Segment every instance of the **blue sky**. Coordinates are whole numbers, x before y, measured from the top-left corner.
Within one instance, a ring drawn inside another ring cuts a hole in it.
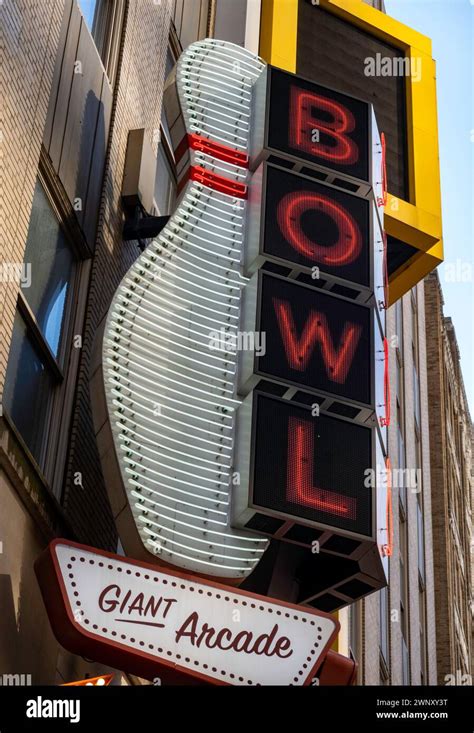
[[[96,3],[96,0],[79,0],[79,5],[81,9],[85,19],[87,25],[91,30],[92,27]]]
[[[474,362],[473,358],[474,312],[473,284],[474,280],[474,187],[473,183],[474,155],[474,74],[473,70],[474,0],[385,0],[387,13],[431,38],[433,43],[433,55],[437,63],[437,88],[445,263],[438,269],[445,299],[444,314],[452,318],[459,343],[464,380],[472,417],[474,418]]]

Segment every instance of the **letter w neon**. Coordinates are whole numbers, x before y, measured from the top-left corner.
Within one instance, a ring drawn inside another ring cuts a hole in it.
[[[288,362],[291,368],[300,371],[305,371],[312,356],[315,345],[319,344],[327,375],[330,380],[340,384],[345,383],[363,328],[358,324],[346,322],[338,345],[335,347],[325,314],[311,310],[300,337],[297,336],[296,329],[290,303],[273,297],[273,303],[279,326]]]

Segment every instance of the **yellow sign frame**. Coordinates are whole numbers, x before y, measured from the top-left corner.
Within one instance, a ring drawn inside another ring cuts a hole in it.
[[[318,5],[376,37],[400,49],[412,61],[416,60],[421,72],[418,81],[413,75],[407,76],[406,95],[408,148],[409,200],[405,201],[389,193],[385,210],[385,227],[388,234],[414,247],[419,252],[390,276],[390,304],[392,304],[443,261],[442,225],[436,92],[436,65],[432,55],[432,44],[429,38],[360,0],[319,0]],[[296,68],[298,17],[298,0],[262,0],[260,36],[260,55],[270,64],[294,73]]]

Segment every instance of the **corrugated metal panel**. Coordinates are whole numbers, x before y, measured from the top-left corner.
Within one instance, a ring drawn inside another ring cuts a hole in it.
[[[385,133],[387,144],[387,166],[388,186],[390,193],[406,200],[408,196],[406,128],[405,77],[396,76],[366,76],[364,72],[366,68],[365,59],[376,56],[392,58],[403,56],[403,51],[381,41],[332,14],[313,5],[307,0],[299,0],[297,67],[297,73],[323,84],[374,103],[379,129]]]

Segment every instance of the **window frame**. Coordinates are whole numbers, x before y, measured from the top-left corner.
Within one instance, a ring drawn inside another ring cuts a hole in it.
[[[427,640],[427,625],[426,602],[426,597],[425,586],[419,583],[419,620],[420,642],[420,681],[422,685],[429,685],[428,672],[429,672],[428,665]]]
[[[158,171],[158,161],[160,153],[160,145],[164,154],[166,163],[169,169],[174,185],[174,196],[176,200],[178,181],[176,167],[176,163],[173,148],[163,123],[160,123],[160,139],[157,147],[156,156],[156,167]],[[169,215],[169,212],[163,212],[159,210],[155,197],[153,196],[153,215],[165,216]],[[155,174],[155,185],[156,183],[156,172]],[[164,109],[161,115],[165,114]]]
[[[400,627],[401,643],[406,645],[408,656],[410,651],[410,630],[409,607],[409,597],[410,589],[409,584],[408,561],[408,546],[407,523],[400,518],[399,525],[399,549],[400,597],[399,601],[400,605]]]
[[[163,105],[161,113],[160,130],[160,136],[156,151],[156,170],[158,170],[158,161],[161,147],[164,154],[166,163],[170,171],[173,180],[175,191],[175,199],[177,195],[178,177],[177,178],[176,164],[172,142],[165,125],[163,123],[163,117],[167,123],[165,110]],[[180,54],[180,43],[176,36],[176,32],[171,24],[167,49],[167,55],[171,56],[174,66],[177,62]],[[154,195],[153,194],[153,215],[167,216],[170,212],[160,212]],[[156,171],[155,173],[154,190],[156,182]]]
[[[385,673],[383,678],[386,679],[389,677],[390,661],[390,586],[387,585],[379,591],[379,622],[380,626],[379,639],[379,650],[381,659]]]
[[[99,38],[94,37],[93,31],[86,23],[80,0],[75,0],[78,6],[85,26],[90,34],[93,42],[111,85],[113,86],[115,82],[118,69],[118,63],[120,52],[122,34],[126,5],[126,0],[97,0],[105,4],[100,21],[101,26]]]
[[[172,178],[174,187],[174,196],[176,199],[178,180],[177,182],[176,165],[173,152],[169,142],[163,125],[160,125],[160,141],[158,144],[156,160],[157,162],[157,171],[158,169],[158,161],[160,153],[160,146],[163,151],[166,163],[170,173],[170,177]],[[153,214],[160,216],[168,216],[170,212],[168,211],[164,212],[159,210],[156,200],[154,195],[153,200]],[[156,182],[156,173],[155,175],[155,184]]]
[[[44,439],[38,459],[33,456],[11,415],[7,414],[8,422],[18,438],[29,460],[58,500],[62,499],[62,484],[66,465],[69,429],[60,429],[70,425],[79,361],[80,349],[73,346],[74,335],[82,335],[90,267],[90,250],[83,236],[71,205],[46,152],[42,147],[37,176],[37,180],[42,187],[51,209],[61,228],[74,257],[74,268],[69,285],[69,291],[62,321],[63,330],[58,357],[54,355],[20,287],[17,298],[17,311],[25,326],[27,336],[51,375],[53,382],[47,419],[41,428],[44,433]]]

